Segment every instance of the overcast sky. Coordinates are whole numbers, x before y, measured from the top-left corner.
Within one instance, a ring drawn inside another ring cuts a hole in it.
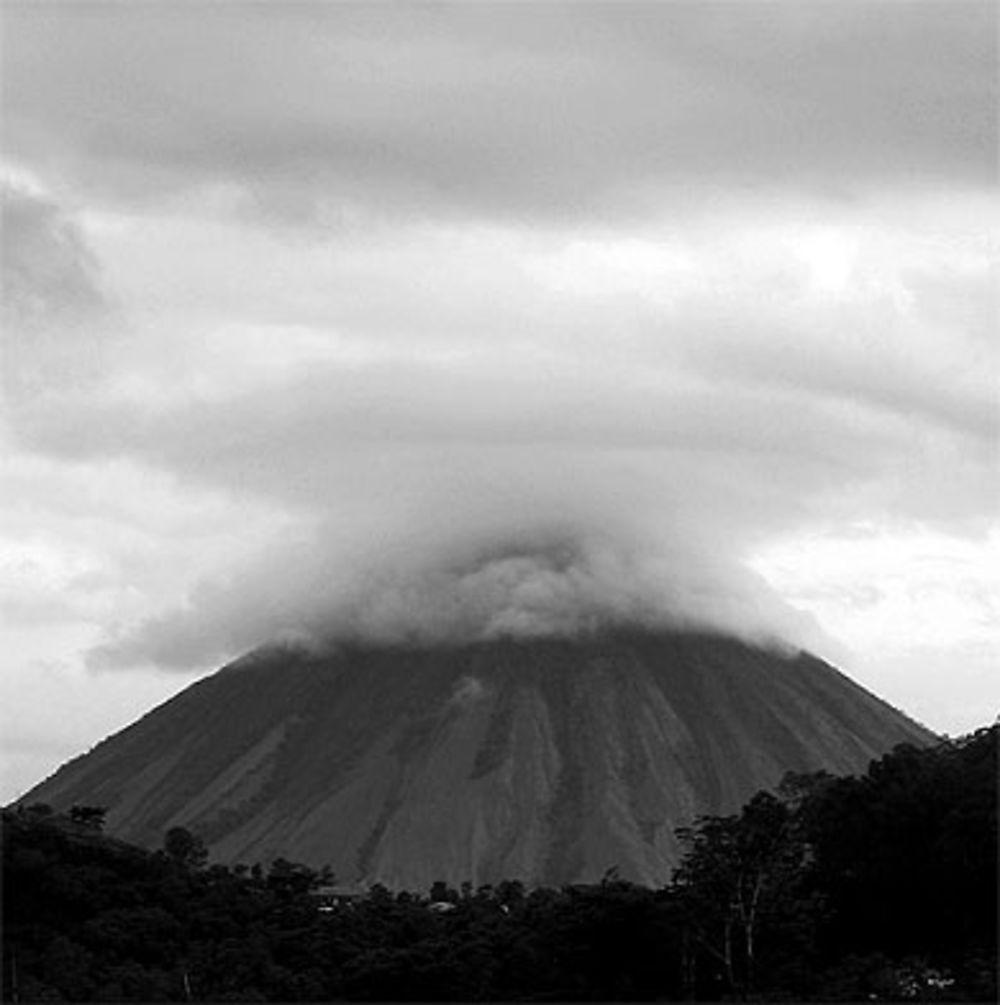
[[[661,3],[7,3],[3,7],[2,134],[4,310],[0,482],[0,799],[6,800],[193,680],[268,638],[560,630],[605,614],[709,625],[806,644],[927,725],[954,734],[991,722],[1000,708],[1000,522],[998,518],[997,101],[997,7],[993,2]]]

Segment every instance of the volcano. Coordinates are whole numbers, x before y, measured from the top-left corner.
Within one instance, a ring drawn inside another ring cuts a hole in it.
[[[855,773],[900,742],[927,744],[933,735],[816,657],[772,651],[723,636],[635,629],[569,638],[501,639],[451,646],[346,646],[324,655],[277,647],[262,648],[205,678],[65,766],[23,798],[65,809],[76,803],[105,806],[109,834],[144,846],[159,847],[168,828],[182,825],[202,837],[216,862],[268,862],[279,856],[315,865],[331,864],[339,881],[424,890],[435,880],[481,884],[507,879],[550,885],[593,880],[615,866],[624,878],[651,884],[667,882],[679,856],[674,830],[699,814],[732,813],[758,789],[774,787],[787,771]]]

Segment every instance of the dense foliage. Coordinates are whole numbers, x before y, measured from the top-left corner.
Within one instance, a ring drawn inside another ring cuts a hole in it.
[[[455,890],[440,882],[425,894],[393,893],[378,885],[358,898],[325,896],[331,874],[279,859],[265,869],[208,865],[201,841],[181,827],[167,832],[161,852],[147,852],[103,836],[100,807],[76,807],[67,817],[38,806],[4,811],[4,1001],[93,1000],[672,1000],[744,998],[838,1000],[996,1000],[997,726],[926,750],[903,746],[871,765],[864,777],[788,776],[777,794],[760,793],[734,816],[702,818],[680,832],[685,857],[670,886],[656,891],[621,881],[612,870],[600,884],[528,891],[519,882]]]

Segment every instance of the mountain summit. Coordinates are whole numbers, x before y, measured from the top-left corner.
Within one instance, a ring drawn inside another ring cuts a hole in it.
[[[166,829],[181,825],[202,836],[215,860],[252,862],[284,857],[316,865],[329,863],[341,881],[424,889],[437,879],[480,884],[507,878],[549,884],[594,880],[615,865],[624,877],[647,883],[667,882],[679,852],[673,830],[701,814],[734,812],[756,789],[774,786],[787,771],[858,772],[899,742],[927,743],[933,735],[823,662],[806,654],[786,655],[721,636],[634,629],[568,638],[502,639],[464,645],[343,647],[325,656],[275,647],[256,651],[197,683],[61,769],[23,798],[65,808],[78,802],[106,806],[108,833],[141,844],[159,847]]]

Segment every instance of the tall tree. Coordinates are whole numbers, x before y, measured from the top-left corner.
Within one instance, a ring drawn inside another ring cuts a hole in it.
[[[768,793],[757,793],[739,814],[723,817],[704,816],[692,827],[677,830],[684,852],[682,862],[673,879],[688,930],[696,943],[721,966],[730,990],[745,996],[755,988],[759,940],[762,922],[779,906],[790,886],[798,881],[806,854],[792,811],[783,801]]]

